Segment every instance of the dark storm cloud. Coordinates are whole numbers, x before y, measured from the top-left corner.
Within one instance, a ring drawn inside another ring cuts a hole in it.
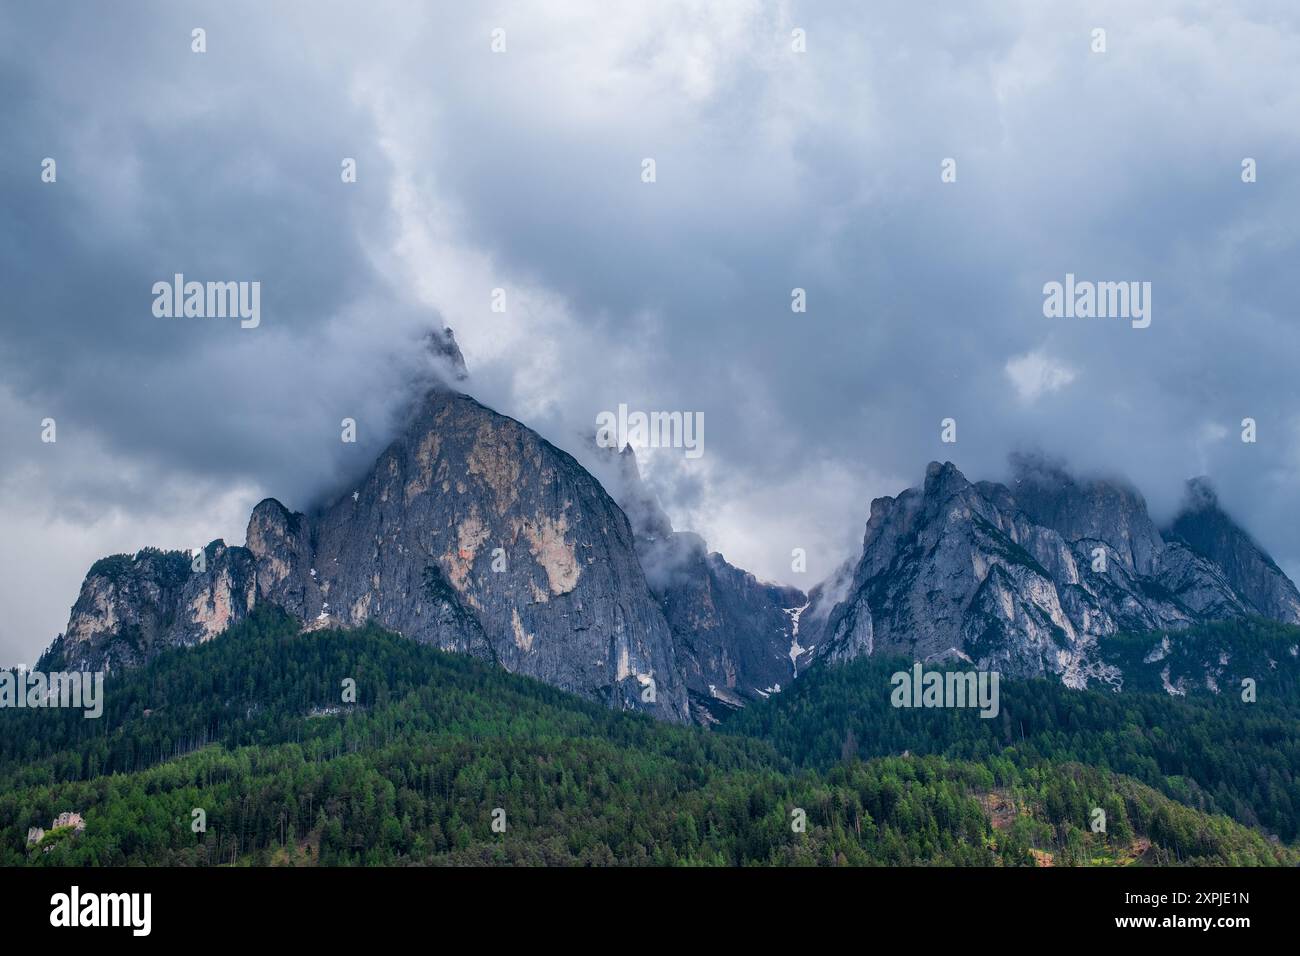
[[[643,463],[678,525],[699,529],[734,561],[806,587],[839,563],[860,537],[870,498],[918,481],[929,458],[953,458],[972,478],[1004,476],[1009,451],[1038,448],[1086,470],[1126,473],[1168,515],[1188,475],[1210,473],[1225,503],[1289,570],[1300,568],[1300,403],[1296,260],[1300,154],[1297,14],[1282,2],[1232,10],[1174,2],[1143,5],[954,4],[921,12],[911,5],[597,4],[412,7],[131,5],[108,17],[86,5],[60,17],[48,7],[6,8],[0,44],[4,319],[0,368],[21,420],[4,421],[10,473],[35,468],[56,512],[82,519],[112,508],[143,515],[165,484],[175,502],[240,486],[303,506],[374,456],[417,363],[419,334],[442,317],[458,331],[474,373],[473,392],[578,454],[598,412],[618,406],[704,411],[707,455],[697,465],[663,454]],[[262,281],[262,327],[251,331],[221,320],[154,319],[150,286],[172,276]],[[1065,277],[1152,282],[1153,324],[1043,318],[1042,285]],[[58,470],[27,419],[50,414],[61,422]],[[131,470],[87,469],[67,433]],[[338,443],[341,417],[364,423],[360,448]],[[69,568],[51,604],[66,608],[83,567]],[[788,573],[793,546],[809,548],[809,580]],[[41,157],[59,159],[58,185],[39,183]],[[493,286],[512,296],[507,316],[486,309]],[[358,158],[359,183],[339,183],[341,157]],[[957,418],[958,444],[939,443],[939,421]],[[209,53],[189,52],[192,27],[208,29]],[[1237,440],[1245,416],[1259,420],[1258,444]],[[1259,160],[1259,183],[1240,182],[1242,157]],[[1090,53],[1090,30],[1107,28],[1108,52]],[[489,32],[504,27],[509,52],[492,55]],[[792,27],[807,29],[808,53],[790,51]],[[807,289],[808,313],[790,312],[792,288]],[[942,158],[957,159],[957,183],[940,183]],[[642,158],[656,159],[657,182],[639,182]]]
[[[59,17],[35,8],[7,11],[5,64],[23,95],[4,98],[0,123],[13,133],[0,169],[10,256],[5,259],[5,377],[10,387],[68,425],[94,428],[118,453],[157,459],[162,466],[218,478],[247,475],[298,486],[304,444],[338,436],[338,420],[350,403],[357,415],[359,381],[336,381],[337,413],[318,389],[312,370],[336,316],[360,304],[386,311],[407,308],[376,275],[361,239],[381,227],[385,204],[381,161],[364,114],[353,106],[332,70],[285,55],[282,39],[239,18],[157,4],[111,18],[82,7],[80,16]],[[261,328],[242,331],[234,321],[154,318],[152,285],[179,273],[197,281],[256,280],[262,284]],[[345,192],[338,177],[343,156],[356,157],[366,175]],[[46,155],[58,161],[58,182],[50,186],[32,174]],[[207,54],[190,51],[190,29],[198,21],[210,32]]]
[[[437,64],[432,74],[467,101],[478,91],[506,105],[472,111],[465,136],[438,176],[499,256],[566,294],[585,314],[658,315],[667,357],[639,398],[644,407],[705,409],[713,454],[746,474],[780,475],[816,452],[914,479],[930,457],[950,457],[975,474],[1002,474],[1009,449],[1037,445],[1088,470],[1130,473],[1164,515],[1175,506],[1184,477],[1209,470],[1242,520],[1288,563],[1300,559],[1300,544],[1286,519],[1297,492],[1296,278],[1297,136],[1283,119],[1297,104],[1297,85],[1285,62],[1297,50],[1296,17],[1280,4],[1243,13],[1168,3],[1140,12],[1118,4],[1062,13],[992,4],[955,7],[936,29],[897,8],[880,19],[841,10],[807,18],[811,48],[804,61],[735,57],[719,42],[715,88],[698,103],[680,85],[647,83],[634,109],[573,130],[545,106],[563,84],[564,65],[601,42],[598,29],[484,75]],[[1150,281],[1156,319],[1149,330],[1107,320],[1050,320],[1042,316],[1042,285],[1071,272],[1088,279]],[[1023,397],[1007,376],[1007,362],[1036,354],[1069,372],[1070,384]],[[587,390],[592,412],[627,396],[610,383]],[[631,175],[642,154],[658,160],[658,183],[646,188]],[[1241,158],[1255,156],[1269,175],[1251,186],[1239,180]],[[1253,447],[1236,440],[1247,415],[1269,434]],[[960,422],[956,447],[939,444],[939,420],[950,415]],[[809,314],[790,314],[789,289],[808,288]],[[1090,53],[1090,30],[1101,23],[1108,28],[1109,51]],[[938,162],[958,158],[958,183],[939,184]],[[657,62],[663,50],[649,39],[640,65]],[[779,114],[793,132],[774,139],[770,120]],[[756,37],[776,43],[778,24],[763,24]]]

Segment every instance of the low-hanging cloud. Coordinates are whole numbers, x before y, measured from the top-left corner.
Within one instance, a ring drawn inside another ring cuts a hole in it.
[[[1300,13],[1283,1],[1220,9],[1189,2],[1061,4],[974,2],[935,12],[907,4],[575,3],[431,8],[402,4],[133,4],[107,14],[87,4],[6,7],[0,14],[3,257],[0,329],[0,522],[24,532],[0,545],[0,565],[13,570],[38,551],[42,575],[3,575],[0,659],[30,659],[62,626],[93,548],[192,547],[204,536],[239,541],[249,505],[268,493],[299,509],[336,491],[391,439],[432,326],[451,325],[467,356],[472,394],[582,457],[598,413],[619,407],[699,411],[707,422],[707,453],[693,462],[671,447],[642,456],[642,469],[675,523],[760,576],[810,588],[859,546],[871,498],[919,482],[926,460],[949,457],[973,477],[1004,477],[1009,451],[1036,448],[1086,471],[1127,473],[1161,514],[1173,512],[1185,477],[1208,472],[1226,505],[1290,572],[1300,567],[1300,410],[1297,251]],[[261,324],[152,316],[151,284],[180,272],[190,279],[261,281]],[[1066,277],[1152,283],[1153,323],[1044,317],[1042,285]],[[44,417],[59,421],[58,445],[39,442]],[[342,418],[358,421],[358,443],[339,442]],[[940,421],[957,419],[957,444],[940,442]],[[57,183],[40,182],[42,158],[57,159]],[[1242,158],[1258,160],[1258,182],[1241,182]],[[1258,442],[1238,441],[1245,417],[1258,422]],[[193,28],[207,30],[207,53],[190,52]],[[343,158],[357,160],[357,182],[340,181]],[[807,573],[791,570],[794,547],[808,551]],[[1089,49],[1095,27],[1107,30],[1106,53]],[[805,289],[807,312],[791,311],[792,289]],[[641,182],[642,159],[655,159],[656,182]],[[944,159],[955,159],[956,182],[940,181]],[[806,53],[791,49],[794,28],[806,31]]]

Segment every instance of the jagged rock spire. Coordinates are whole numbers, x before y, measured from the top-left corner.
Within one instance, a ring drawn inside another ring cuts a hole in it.
[[[467,367],[463,355],[455,338],[453,330],[449,327],[443,327],[440,331],[436,328],[430,330],[425,337],[426,348],[437,364],[447,367],[451,378],[458,382],[465,381],[468,377]]]

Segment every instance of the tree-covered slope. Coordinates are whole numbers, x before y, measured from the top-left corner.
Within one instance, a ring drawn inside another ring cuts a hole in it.
[[[799,767],[828,768],[848,754],[865,759],[908,752],[914,755],[934,754],[988,764],[1004,759],[1026,769],[1044,762],[1075,762],[1127,775],[1188,806],[1214,814],[1224,814],[1293,843],[1300,829],[1300,666],[1290,651],[1300,637],[1300,629],[1267,622],[1228,622],[1172,633],[1169,659],[1175,669],[1226,653],[1221,693],[1213,693],[1203,682],[1184,697],[1161,690],[1161,662],[1142,662],[1163,639],[1161,634],[1116,637],[1104,644],[1102,653],[1125,666],[1125,691],[1076,691],[1046,680],[1001,681],[999,715],[985,720],[974,709],[906,709],[890,705],[891,674],[911,668],[911,660],[872,657],[840,666],[817,666],[782,694],[732,717],[726,732],[764,739]],[[1255,701],[1243,700],[1238,677],[1249,673],[1255,681]]]
[[[0,712],[0,865],[211,864],[1008,864],[1142,862],[1291,863],[1297,855],[1240,824],[1184,807],[1140,783],[1093,767],[1043,761],[1028,767],[1000,753],[979,761],[933,756],[811,762],[789,752],[787,739],[716,733],[619,713],[465,656],[448,654],[378,630],[300,632],[297,621],[261,608],[248,621],[200,647],[169,650],[141,669],[110,676],[103,718],[53,710]],[[46,827],[63,810],[81,813],[86,829],[27,847],[28,827]],[[1106,834],[1087,832],[1095,806],[1108,813]],[[342,701],[343,683],[356,681],[356,703]],[[207,829],[194,833],[195,810],[202,810]]]

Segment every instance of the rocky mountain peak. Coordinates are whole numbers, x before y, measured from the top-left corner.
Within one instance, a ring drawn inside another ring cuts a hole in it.
[[[1233,590],[1254,613],[1288,623],[1300,623],[1300,592],[1266,552],[1221,508],[1216,492],[1208,479],[1199,476],[1186,482],[1184,505],[1165,533],[1220,569]]]
[[[446,376],[451,382],[464,382],[468,377],[468,372],[464,357],[450,327],[445,327],[440,330],[436,328],[430,330],[425,337],[426,350],[433,358],[440,377]]]
[[[1199,622],[1259,614],[1290,623],[1300,611],[1300,595],[1267,555],[1218,508],[1203,482],[1189,489],[1190,505],[1165,535],[1157,529],[1139,492],[1122,479],[1078,478],[1056,463],[1023,456],[1013,462],[1014,480],[1009,487],[992,481],[970,484],[951,462],[928,464],[922,486],[873,501],[862,550],[846,590],[841,572],[834,589],[842,595],[827,616],[817,655],[835,661],[884,650],[908,654],[919,660],[939,660],[958,655],[1014,675],[1056,674],[1075,687],[1096,680],[1115,682],[1120,676],[1097,659],[1097,639],[1121,631],[1175,629]]]
[[[229,547],[218,538],[194,554],[146,548],[133,555],[121,554],[98,560],[87,573],[65,630],[44,654],[39,668],[56,669],[55,665],[87,669],[114,669],[139,665],[163,647],[194,645],[211,639],[248,616],[256,599],[254,557],[243,547]]]
[[[952,497],[963,493],[970,487],[970,483],[957,467],[950,461],[943,462],[931,461],[926,467],[923,494],[927,498],[941,503]]]
[[[115,652],[123,663],[139,663],[162,647],[206,639],[261,601],[280,605],[309,627],[354,626],[371,620],[412,639],[493,660],[503,667],[623,709],[639,709],[673,721],[688,718],[687,697],[668,625],[645,579],[627,518],[596,480],[571,457],[519,423],[447,387],[434,387],[418,402],[406,427],[353,490],[310,514],[294,513],[273,498],[258,503],[249,519],[246,548],[213,547],[204,573],[192,572],[185,556],[158,558],[152,552],[97,565],[88,576],[63,645],[77,660],[90,661],[117,647],[138,650]],[[455,340],[448,335],[441,340],[449,360]]]
[[[636,453],[629,443],[615,455],[616,475],[614,496],[629,518],[638,542],[667,540],[673,533],[672,524],[658,497],[642,479]]]
[[[1095,541],[1107,545],[1120,560],[1139,574],[1148,575],[1155,573],[1155,558],[1165,547],[1160,534],[1149,515],[1145,500],[1138,490],[1122,479],[1093,477],[1080,480],[1067,472],[1062,464],[1033,456],[1017,455],[1012,457],[1013,481],[1010,491],[1017,505],[1037,524],[1056,530],[1069,542]]]
[[[1219,508],[1218,496],[1211,480],[1205,476],[1198,476],[1190,479],[1186,482],[1184,503],[1181,509],[1183,513],[1192,513]]]

